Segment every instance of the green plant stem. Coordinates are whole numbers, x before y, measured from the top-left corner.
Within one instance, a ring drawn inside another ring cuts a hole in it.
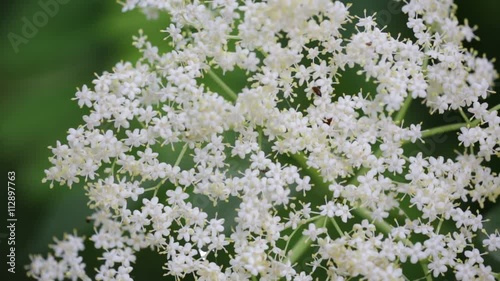
[[[481,120],[477,119],[475,120],[467,123],[467,122],[451,124],[437,127],[429,129],[422,131],[422,138],[427,138],[436,135],[441,134],[452,131],[456,131],[462,127],[467,127],[469,128],[478,126],[481,122]],[[489,112],[491,112],[496,111],[500,109],[500,104],[499,104],[489,110]]]
[[[344,234],[344,233],[336,221],[335,218],[331,217],[333,218],[330,218],[330,219],[336,230],[339,234],[339,236],[343,236]]]
[[[183,147],[176,160],[174,164],[174,167],[179,165],[187,149],[188,145],[186,142]],[[154,190],[153,198],[154,197],[156,197],[158,191],[162,184],[163,185],[167,179],[166,177],[165,179],[164,179],[154,187],[146,189],[145,191]]]
[[[492,108],[488,110],[489,112],[496,111],[500,110],[500,104],[498,104]]]
[[[175,164],[174,162],[174,167],[177,166],[179,166],[180,162],[182,159],[186,151],[188,146],[187,143],[183,146],[183,147],[180,153],[177,158]]]
[[[258,143],[260,148],[262,148],[263,136],[263,134],[262,127],[259,127],[258,130]]]
[[[436,229],[436,233],[439,234],[441,230],[442,225],[444,221],[444,220],[442,217],[439,221],[438,225]]]
[[[397,114],[394,120],[396,124],[400,124],[404,118],[410,106],[413,99],[411,95],[409,94],[408,94],[400,110]]]
[[[463,127],[467,126],[467,123],[454,123],[456,124],[451,124],[437,127],[429,129],[422,131],[422,138],[427,138],[436,135],[445,133],[451,131],[455,131]]]
[[[312,243],[312,242],[307,236],[303,235],[295,245],[288,253],[288,255],[289,259],[292,264],[296,262],[307,250]],[[317,228],[324,226],[325,223],[327,218],[323,216],[318,218],[314,223]]]
[[[466,123],[470,123],[470,120],[465,113],[462,108],[459,108],[459,112],[462,117]]]
[[[221,94],[224,97],[228,100],[232,102],[236,101],[238,96],[214,71],[210,69],[207,73],[210,77],[217,85],[221,87],[223,91]]]

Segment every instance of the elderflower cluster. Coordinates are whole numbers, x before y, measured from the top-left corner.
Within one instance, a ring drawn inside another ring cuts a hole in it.
[[[101,254],[99,267],[89,271],[77,253],[83,249],[82,239],[71,235],[53,245],[54,255],[33,257],[27,274],[39,280],[133,280],[137,253],[150,248],[163,257],[165,274],[179,278],[194,276],[196,280],[309,280],[318,279],[406,280],[408,267],[422,273],[417,277],[438,278],[446,275],[459,280],[495,280],[492,268],[484,264],[483,254],[500,248],[499,232],[489,233],[482,246],[474,243],[483,228],[483,215],[466,207],[464,201],[482,205],[500,196],[500,178],[486,164],[500,152],[500,120],[498,108],[485,103],[497,74],[490,61],[461,45],[475,38],[474,29],[456,19],[453,0],[408,0],[401,4],[414,38],[395,37],[376,24],[375,16],[351,16],[349,6],[339,1],[323,0],[291,1],[287,0],[251,1],[223,0],[125,0],[123,10],[142,9],[151,19],[166,12],[171,20],[165,30],[170,46],[154,46],[141,31],[133,43],[143,56],[135,63],[121,62],[75,93],[79,106],[91,109],[80,127],[68,131],[67,141],[52,147],[51,166],[44,180],[70,186],[83,181],[93,214],[89,218],[96,232],[88,239]],[[412,101],[424,104],[430,113],[442,114],[450,110],[459,110],[467,120],[456,128],[461,147],[455,159],[407,154],[403,145],[423,141],[437,130],[422,130],[426,124],[407,124],[404,116]],[[373,94],[358,88],[344,94],[335,91],[343,73],[353,70],[377,88]],[[246,76],[248,83],[234,90],[225,82],[233,71]]]

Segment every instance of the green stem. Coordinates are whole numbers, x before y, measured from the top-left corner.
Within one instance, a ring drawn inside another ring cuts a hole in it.
[[[431,275],[429,271],[427,262],[423,261],[419,261],[420,264],[424,273],[424,275],[427,281],[431,281],[433,280]]]
[[[455,131],[463,127],[467,126],[467,123],[455,123],[457,124],[453,124],[436,127],[435,128],[429,129],[422,131],[422,138],[427,138],[436,135],[445,133],[451,131]]]
[[[303,153],[299,152],[298,153],[292,154],[291,157],[298,163],[302,170],[306,172],[310,177],[312,182],[314,183],[315,189],[325,193],[325,195],[329,187],[329,184],[325,183],[323,179],[318,170],[312,168],[307,165],[307,158]]]
[[[462,117],[467,124],[470,123],[470,120],[465,113],[462,108],[459,108],[459,112]]]
[[[187,149],[188,145],[189,144],[185,143],[174,164],[174,167],[179,165]],[[145,191],[154,190],[153,198],[154,197],[156,197],[158,191],[162,184],[163,185],[167,179],[166,177],[165,179],[164,179],[154,187],[153,188],[149,188]]]
[[[112,164],[110,168],[111,170],[111,174],[114,178],[115,174],[115,165],[117,160],[115,159]]]
[[[294,236],[300,228],[301,227],[297,227],[290,235],[287,242],[286,243],[284,250],[285,254],[287,252],[289,245],[290,242]]]
[[[436,229],[436,233],[439,234],[441,230],[442,225],[444,220],[441,218],[439,221],[438,225]]]
[[[413,99],[410,93],[408,95],[405,100],[403,105],[400,110],[397,114],[394,120],[396,124],[400,124],[404,118],[410,106]]]
[[[462,127],[469,127],[469,128],[478,126],[481,122],[482,121],[478,119],[474,120],[474,121],[466,123],[467,122],[452,124],[446,125],[433,128],[422,131],[422,138],[425,138],[430,137],[434,135],[445,133],[451,131],[455,131],[461,128]],[[491,112],[496,111],[500,109],[500,104],[499,104],[489,110],[489,112]]]
[[[207,73],[214,81],[215,83],[223,89],[223,92],[220,94],[228,100],[232,102],[236,101],[238,97],[236,93],[217,75],[214,71],[210,69]]]
[[[259,127],[258,130],[258,143],[260,148],[262,149],[263,135],[262,127]]]
[[[289,252],[288,256],[291,263],[293,264],[309,249],[312,242],[307,236],[303,235],[302,235],[295,245]],[[314,224],[317,228],[324,226],[325,223],[327,218],[323,216],[316,220]]]
[[[331,217],[333,218],[330,218],[330,219],[336,230],[338,232],[340,237],[341,237],[345,234],[344,233],[336,221],[335,218]]]
[[[180,162],[182,159],[187,149],[187,142],[183,147],[179,155],[178,156],[174,165],[174,167],[177,166],[179,166]]]
[[[489,112],[500,110],[500,104],[497,104],[497,105],[489,110]]]

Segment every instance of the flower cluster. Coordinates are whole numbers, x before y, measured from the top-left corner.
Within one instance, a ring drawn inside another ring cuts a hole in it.
[[[80,106],[91,108],[81,127],[69,130],[66,144],[57,142],[44,180],[70,186],[84,180],[95,232],[89,239],[102,253],[94,280],[132,280],[136,253],[149,247],[165,257],[165,274],[181,278],[192,274],[198,280],[312,280],[318,278],[341,280],[357,277],[368,280],[405,280],[405,269],[416,263],[421,277],[438,277],[452,273],[457,280],[495,280],[492,268],[484,264],[482,248],[473,242],[483,227],[483,216],[461,203],[474,202],[481,206],[500,196],[500,178],[484,164],[500,153],[500,119],[497,108],[484,102],[497,75],[490,61],[461,45],[475,38],[474,29],[456,20],[453,0],[407,0],[402,6],[414,38],[394,37],[377,24],[374,16],[353,16],[343,2],[327,0],[288,1],[184,0],[128,0],[123,2],[123,11],[140,8],[152,19],[160,13],[169,13],[171,22],[165,30],[171,51],[153,45],[141,31],[133,43],[143,55],[137,63],[123,62],[94,79],[92,87],[83,86],[75,95]],[[40,280],[90,280],[77,253],[83,248],[82,239],[70,236],[54,245],[55,257],[33,256],[28,275]],[[453,159],[406,153],[404,146],[448,130],[458,130],[462,151]],[[430,114],[457,110],[465,117],[464,123],[425,130],[418,124],[405,124],[405,115],[413,100],[424,103]],[[341,75],[353,69],[376,87],[374,94],[355,89],[349,93],[337,93],[334,86],[341,82]],[[246,76],[248,83],[236,91],[227,85],[225,76],[233,71]],[[483,242],[488,251],[500,249],[499,233],[490,233]],[[218,262],[217,255],[227,255],[227,261]]]
[[[33,256],[29,274],[33,277],[39,280],[62,280],[68,277],[74,280],[78,279],[88,281],[92,280],[85,274],[85,265],[82,261],[82,257],[79,256],[78,252],[82,251],[84,248],[83,238],[75,235],[65,235],[65,239],[60,241],[55,240],[56,244],[50,247],[54,250],[54,257],[50,253],[47,258],[43,258],[40,256]]]

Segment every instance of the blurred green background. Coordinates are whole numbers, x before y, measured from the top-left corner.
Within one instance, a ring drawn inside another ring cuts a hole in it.
[[[8,275],[9,280],[26,280],[24,267],[29,261],[28,254],[33,253],[46,254],[53,237],[62,237],[63,233],[78,229],[78,233],[88,235],[93,231],[85,219],[89,212],[81,185],[74,185],[73,190],[57,186],[51,191],[48,184],[41,184],[45,169],[49,167],[48,159],[50,152],[47,147],[55,144],[56,140],[65,140],[66,130],[79,126],[83,112],[72,99],[77,88],[85,84],[90,85],[95,73],[111,70],[114,64],[121,60],[135,61],[139,54],[131,44],[131,38],[141,27],[155,44],[163,44],[164,34],[159,31],[168,25],[168,18],[164,16],[155,21],[148,21],[142,13],[136,11],[123,14],[120,6],[114,1],[82,0],[65,0],[67,4],[60,4],[57,13],[47,18],[47,22],[39,27],[33,37],[14,48],[8,33],[22,35],[26,19],[32,22],[34,16],[43,11],[38,1],[19,1],[7,0],[1,2],[0,31],[0,52],[1,117],[0,122],[1,164],[4,190],[6,190],[7,171],[16,171],[17,206],[16,243],[16,276]],[[458,0],[460,18],[468,17],[470,24],[480,26],[476,33],[482,40],[471,45],[490,58],[499,57],[500,20],[498,14],[500,10],[500,1],[494,0],[472,1]],[[373,12],[378,11],[380,16],[394,27],[394,31],[403,30],[403,15],[386,13],[389,1],[366,1],[354,1],[353,10]],[[160,280],[162,276],[161,262],[138,258],[137,279]],[[1,265],[0,277],[7,274],[5,260],[7,231],[3,226],[0,230]],[[2,191],[1,225],[6,221],[6,191]],[[497,206],[491,205],[487,208],[492,212],[500,211]],[[498,103],[499,99],[493,96],[492,102]],[[447,138],[453,143],[454,134]],[[495,62],[496,68],[500,69],[500,62]],[[493,163],[493,168],[498,171],[497,163]],[[418,104],[413,107],[418,114]],[[422,119],[418,115],[409,118]],[[89,267],[96,265],[89,261]]]

